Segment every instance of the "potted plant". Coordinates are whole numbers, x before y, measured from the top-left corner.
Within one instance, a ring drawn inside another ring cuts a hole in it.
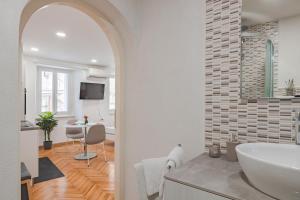
[[[54,118],[54,114],[51,112],[44,112],[40,114],[38,119],[36,119],[36,125],[40,127],[44,132],[44,141],[43,146],[44,144],[44,149],[47,150],[52,148],[52,142],[50,138],[50,135],[53,130],[57,125],[58,124],[56,119]]]

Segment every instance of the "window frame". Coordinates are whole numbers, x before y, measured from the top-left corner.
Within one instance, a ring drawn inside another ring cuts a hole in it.
[[[55,115],[56,116],[67,116],[72,115],[72,102],[70,96],[71,98],[71,87],[70,89],[71,83],[71,71],[67,69],[62,69],[54,67],[43,66],[39,65],[37,71],[37,88],[36,86],[37,94],[37,109],[38,113],[41,113],[42,111],[42,72],[44,71],[51,72],[53,73],[52,88],[53,97],[52,99],[53,111],[52,111]],[[63,112],[57,112],[57,83],[57,74],[59,73],[63,73],[67,74],[67,93],[67,111]]]

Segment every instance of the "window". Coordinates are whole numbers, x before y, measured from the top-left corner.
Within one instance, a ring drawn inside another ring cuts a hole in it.
[[[53,100],[52,102],[53,96],[53,72],[43,71],[42,70],[41,77],[41,84],[42,88],[41,95],[42,99],[41,100],[41,111],[44,112],[49,111],[53,111]]]
[[[39,79],[38,80],[38,88],[39,94],[38,92],[39,111],[44,112],[49,111],[58,114],[69,114],[70,112],[69,97],[68,99],[69,93],[69,85],[70,73],[66,70],[62,70],[53,68],[48,68],[40,67],[38,75]]]
[[[109,110],[115,110],[115,78],[109,78]]]
[[[68,97],[67,93],[68,91],[67,86],[68,88],[68,78],[66,73],[57,73],[57,108],[57,112],[67,112],[68,110],[68,101],[67,103],[68,98],[66,97]]]

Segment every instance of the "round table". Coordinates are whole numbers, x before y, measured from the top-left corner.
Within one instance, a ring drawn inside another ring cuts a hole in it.
[[[87,129],[92,126],[96,124],[97,123],[86,123],[88,124],[81,123],[78,123],[74,124],[69,124],[65,125],[65,128],[84,128],[84,152],[76,155],[73,157],[77,160],[87,160],[93,158],[97,156],[97,153],[95,152],[87,152],[86,135],[87,137]]]

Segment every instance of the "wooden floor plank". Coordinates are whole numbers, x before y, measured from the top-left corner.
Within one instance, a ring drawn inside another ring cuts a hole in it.
[[[40,150],[40,157],[47,157],[64,173],[65,177],[35,184],[33,188],[33,199],[36,200],[114,200],[114,192],[115,188],[114,179],[114,172],[115,168],[114,159],[114,143],[110,141],[106,141],[106,154],[110,161],[105,162],[99,147],[98,150],[98,157],[92,160],[89,168],[86,161],[80,161],[73,159],[74,155],[80,152],[81,145],[77,144],[67,144],[48,150]],[[88,150],[95,152],[97,148],[94,146],[90,146]]]

